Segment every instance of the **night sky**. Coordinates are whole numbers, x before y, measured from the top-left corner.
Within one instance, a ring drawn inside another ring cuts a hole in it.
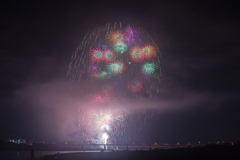
[[[203,143],[220,141],[231,142],[240,139],[240,104],[239,100],[240,94],[240,74],[239,70],[240,36],[240,26],[238,15],[238,4],[226,1],[225,3],[204,1],[193,3],[146,1],[127,2],[97,1],[87,3],[82,1],[76,3],[68,2],[64,3],[57,1],[41,1],[36,0],[28,2],[20,1],[9,1],[1,2],[0,39],[0,55],[1,63],[0,72],[1,76],[0,91],[0,130],[11,130],[23,138],[35,141],[61,141],[72,140],[71,131],[75,132],[73,128],[74,114],[77,108],[76,97],[72,96],[72,90],[83,90],[88,87],[94,87],[76,82],[77,87],[67,81],[67,75],[68,67],[72,53],[81,42],[86,33],[91,32],[96,27],[103,26],[107,23],[121,22],[123,27],[128,24],[145,29],[157,44],[162,54],[161,63],[163,76],[160,87],[159,99],[153,101],[154,116],[147,121],[143,129],[134,140],[141,142],[195,143],[199,141]],[[78,102],[84,99],[79,97]]]

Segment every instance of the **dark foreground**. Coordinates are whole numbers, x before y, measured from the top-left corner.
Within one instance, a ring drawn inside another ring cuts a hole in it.
[[[45,156],[42,160],[77,160],[81,159],[86,160],[132,160],[136,159],[157,160],[157,159],[166,160],[179,159],[190,160],[219,160],[240,159],[240,147],[238,146],[224,146],[212,145],[214,146],[196,147],[192,147],[173,149],[160,149],[145,151],[124,151],[102,152],[96,152],[88,153],[90,152],[76,153],[61,154]]]

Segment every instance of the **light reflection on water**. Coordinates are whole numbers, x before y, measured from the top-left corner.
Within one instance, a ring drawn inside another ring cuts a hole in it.
[[[30,160],[31,156],[30,153],[32,152],[28,151],[0,151],[0,160],[6,160],[4,159],[11,160]],[[101,150],[88,150],[83,151],[34,151],[34,158],[39,158],[47,155],[62,154],[71,153],[88,152],[100,152]],[[149,146],[129,146],[128,149],[133,151],[138,149],[139,150],[149,150]],[[108,150],[103,151],[106,152],[110,152],[113,150],[111,149],[118,150],[125,150],[128,148],[125,146],[119,146],[116,148],[117,147],[108,146]],[[160,148],[168,149],[172,148],[172,146],[158,146],[160,147],[156,147],[157,148],[162,149]],[[155,147],[152,148],[153,150]]]
[[[31,156],[30,153],[32,152],[28,151],[1,151],[0,154],[0,160],[7,160],[5,159],[10,160],[30,160]],[[81,151],[34,151],[34,158],[38,158],[48,155],[58,154],[59,152],[59,154],[72,153],[83,152]]]

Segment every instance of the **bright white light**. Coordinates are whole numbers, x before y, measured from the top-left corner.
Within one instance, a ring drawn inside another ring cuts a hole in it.
[[[106,139],[108,139],[108,136],[106,132],[103,133],[103,138]]]
[[[109,130],[110,126],[109,128],[109,125],[105,124],[101,126],[101,130],[105,130],[103,129]]]
[[[111,119],[111,115],[106,115],[106,120],[110,120]]]
[[[105,131],[102,136],[104,140],[104,144],[106,144],[107,140],[109,137],[107,133]]]

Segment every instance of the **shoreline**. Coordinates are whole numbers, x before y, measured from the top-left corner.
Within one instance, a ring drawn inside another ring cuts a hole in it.
[[[157,149],[145,151],[123,151],[101,152],[94,152],[88,153],[90,152],[72,153],[62,154],[48,155],[43,157],[42,160],[51,160],[55,159],[68,160],[75,160],[79,159],[94,160],[101,160],[99,159],[110,160],[114,159],[117,160],[148,159],[148,160],[155,159],[167,160],[176,159],[231,159],[240,159],[240,146],[208,146],[204,147],[196,147],[168,149]]]

